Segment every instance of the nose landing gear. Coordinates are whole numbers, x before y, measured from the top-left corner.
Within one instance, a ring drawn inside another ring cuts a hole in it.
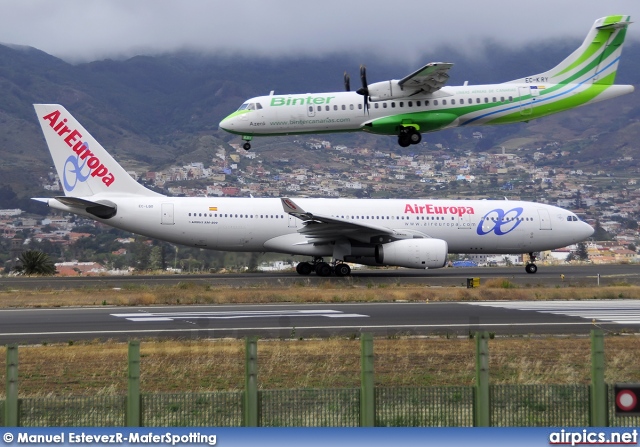
[[[243,145],[243,149],[246,151],[250,150],[251,149],[251,145],[250,141],[252,140],[252,136],[243,135],[242,138],[245,142]]]
[[[529,252],[529,260],[526,265],[525,268],[526,273],[531,274],[535,274],[537,271],[537,267],[535,263],[536,258],[533,252]]]

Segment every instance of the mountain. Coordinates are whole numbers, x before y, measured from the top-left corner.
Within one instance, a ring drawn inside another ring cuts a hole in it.
[[[453,48],[440,48],[420,56],[416,66],[394,64],[372,55],[354,55],[347,52],[324,57],[270,59],[257,57],[235,57],[184,52],[154,56],[139,56],[124,60],[106,60],[73,65],[33,48],[0,45],[0,184],[11,185],[21,195],[41,194],[39,178],[51,171],[51,162],[32,107],[32,103],[61,103],[70,111],[126,166],[132,169],[161,168],[180,160],[198,161],[211,156],[215,148],[233,140],[233,136],[218,130],[218,122],[234,110],[247,98],[271,91],[297,93],[341,90],[344,69],[352,73],[352,85],[357,88],[358,64],[367,63],[369,82],[402,77],[425,62],[441,60],[455,62],[449,84],[502,82],[542,71],[556,64],[580,44],[576,41],[559,46],[542,43],[515,50],[489,41],[481,54],[469,56]],[[608,158],[634,154],[640,132],[640,105],[634,94],[524,124],[452,130],[425,135],[425,140],[453,147],[464,137],[470,150],[501,146],[536,145],[557,142],[582,164],[604,164]],[[640,45],[630,42],[625,48],[619,70],[617,83],[640,84]],[[280,149],[299,156],[299,163],[310,157],[320,163],[319,154],[308,154],[303,146],[293,142],[300,137],[255,140],[254,150],[272,150],[276,159]],[[398,150],[394,138],[359,133],[322,136],[336,143],[365,144],[380,150]],[[480,129],[485,136],[479,148],[470,135]],[[205,135],[208,148],[203,149],[202,140]]]

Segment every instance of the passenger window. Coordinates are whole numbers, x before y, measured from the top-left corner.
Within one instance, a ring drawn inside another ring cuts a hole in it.
[[[325,106],[325,110],[328,111],[330,111],[330,106],[326,105],[328,106]]]
[[[412,101],[408,101],[408,107],[412,107],[413,105]]]
[[[480,98],[476,98],[476,103],[478,104],[482,103],[481,102]]]
[[[451,102],[452,105],[455,105],[455,99],[452,99]]]
[[[383,108],[387,108],[387,103],[385,103],[387,102],[383,103]]]
[[[344,105],[341,106],[342,110],[346,110],[346,106]]]
[[[513,101],[513,97],[511,96],[508,97],[509,102],[512,102]]]
[[[419,107],[421,106],[421,101],[416,101],[416,106]]]
[[[461,98],[460,100],[460,104],[464,104],[464,98]]]
[[[309,112],[313,112],[313,106],[309,106]]]
[[[337,111],[338,110],[338,106],[336,105],[334,105],[334,111]]]
[[[379,104],[378,103],[374,103],[374,108],[378,109],[379,108]]]
[[[492,100],[493,103],[496,103],[497,101],[496,97],[493,97]]]
[[[502,96],[501,98],[500,96],[500,101],[503,102],[505,102],[505,98]]]
[[[321,112],[322,111],[322,107],[320,106],[318,106],[317,109],[318,112]]]
[[[354,110],[354,108],[353,104],[350,104],[349,108],[350,106],[350,110]]]
[[[445,105],[447,104],[447,100],[445,98],[443,101],[442,99],[442,104]]]
[[[395,102],[392,101],[391,103],[391,107],[394,108],[395,108],[396,105]]]
[[[489,103],[489,98],[485,97],[484,100],[485,103]]]
[[[438,100],[434,100],[434,105],[437,106],[438,104]]]
[[[362,104],[358,104],[358,109],[362,109]]]
[[[404,107],[404,102],[400,102],[399,105],[399,107]]]

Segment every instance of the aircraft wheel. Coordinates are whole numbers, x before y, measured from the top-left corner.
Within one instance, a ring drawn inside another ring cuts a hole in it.
[[[410,136],[409,135],[405,133],[401,133],[398,137],[398,144],[402,147],[409,147],[411,144]]]
[[[251,149],[251,144],[248,142],[246,142],[245,144],[244,142],[243,149],[247,151]]]
[[[309,275],[312,271],[313,269],[311,264],[307,262],[300,262],[296,267],[296,272],[301,275]]]
[[[323,262],[316,264],[316,268],[315,271],[317,275],[322,277],[326,277],[330,276],[332,272],[332,268],[331,267],[328,263]]]
[[[525,270],[528,274],[534,274],[537,272],[537,268],[536,264],[531,263],[526,265]]]
[[[346,264],[343,263],[341,264],[336,265],[335,270],[335,274],[340,277],[349,276],[351,271],[350,267]]]
[[[414,129],[413,129],[409,131],[408,138],[411,144],[417,144],[421,142],[422,137],[420,133]]]

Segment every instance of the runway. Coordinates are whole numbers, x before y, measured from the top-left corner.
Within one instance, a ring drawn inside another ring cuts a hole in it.
[[[251,286],[287,287],[298,284],[312,285],[320,285],[328,283],[377,284],[429,285],[434,286],[465,286],[467,277],[479,277],[481,282],[493,278],[505,278],[512,282],[521,286],[544,286],[565,285],[588,286],[625,284],[640,285],[640,265],[619,265],[539,266],[538,274],[526,274],[523,266],[505,267],[448,268],[432,270],[392,269],[353,269],[351,277],[341,278],[335,277],[301,276],[293,272],[280,272],[225,274],[146,275],[124,276],[60,277],[0,277],[0,290],[27,289],[111,288],[145,284],[150,286],[171,285],[186,282],[216,286],[244,287]]]
[[[424,303],[376,303],[372,304],[242,305],[72,308],[40,309],[0,309],[0,343],[23,343],[28,344],[93,339],[114,339],[175,338],[190,339],[256,336],[263,338],[325,338],[333,336],[356,336],[362,332],[371,332],[376,335],[392,337],[400,335],[463,336],[479,330],[488,330],[498,335],[587,334],[596,327],[615,332],[638,332],[640,328],[640,300],[597,300],[591,301],[551,301]]]

